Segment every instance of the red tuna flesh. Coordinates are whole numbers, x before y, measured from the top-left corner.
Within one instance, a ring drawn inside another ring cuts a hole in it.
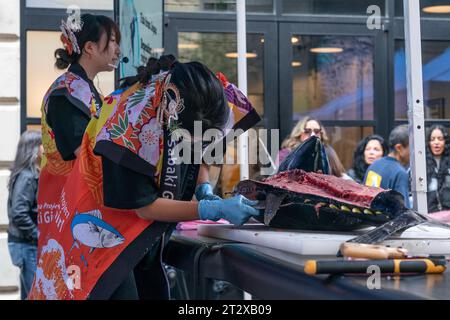
[[[386,190],[380,188],[364,186],[350,180],[346,180],[334,176],[321,174],[310,172],[306,172],[302,170],[293,170],[278,174],[264,180],[263,183],[294,192],[304,194],[308,194],[328,198],[362,207],[370,208],[371,201],[380,193]]]

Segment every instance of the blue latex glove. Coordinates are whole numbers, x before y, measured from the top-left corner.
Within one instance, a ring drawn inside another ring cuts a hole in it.
[[[195,196],[198,201],[205,200],[222,200],[222,198],[218,196],[213,194],[213,189],[209,182],[207,182],[197,185],[195,192]]]
[[[241,225],[248,221],[251,217],[255,217],[259,215],[259,210],[252,207],[258,203],[258,201],[253,201],[248,199],[241,195],[240,195],[224,200],[201,200],[198,205],[199,215],[201,220],[209,220],[216,221],[222,218],[230,222],[235,225]]]

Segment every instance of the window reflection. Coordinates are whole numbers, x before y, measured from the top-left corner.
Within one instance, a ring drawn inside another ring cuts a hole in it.
[[[114,10],[114,0],[97,0],[93,1],[89,0],[26,0],[26,6],[28,7],[43,8],[64,9],[68,8],[71,5],[76,5],[82,9],[87,10],[85,9],[94,10]]]
[[[450,118],[450,42],[446,41],[422,41],[423,79],[424,103],[425,119],[446,119]],[[396,41],[395,64],[395,110],[396,120],[407,119],[407,88],[406,71],[405,42],[401,40]]]
[[[373,39],[369,37],[319,36],[302,36],[296,35],[291,38],[293,50],[293,59],[291,63],[293,78],[293,105],[294,121],[298,121],[302,117],[308,115],[321,120],[373,120],[374,85],[373,80],[373,58],[374,46]]]
[[[173,12],[219,12],[236,12],[236,1],[234,0],[222,1],[224,0],[210,0],[206,1],[202,0],[165,0],[165,10]],[[246,0],[246,11],[254,13],[273,13],[273,0]]]
[[[178,46],[179,58],[181,62],[192,61],[198,61],[203,63],[209,67],[213,72],[221,72],[225,74],[229,81],[237,84],[237,42],[235,33],[209,33],[187,32],[180,32],[178,35]],[[262,36],[255,34],[247,34],[247,57],[248,97],[259,114],[263,117],[264,111],[264,74],[263,70],[264,52],[264,42],[261,41]]]
[[[374,133],[373,127],[325,127],[332,146],[336,152],[344,167],[347,170],[351,168],[353,163],[353,155],[357,145],[359,141],[368,136]]]
[[[46,92],[55,79],[65,71],[54,68],[55,59],[54,56],[54,51],[62,46],[60,39],[60,32],[52,31],[27,31],[27,62],[26,66],[27,70],[26,84],[27,104],[27,117],[32,118],[41,118],[41,103]],[[106,96],[114,90],[114,72],[102,72],[94,79],[94,83],[97,87],[102,95]]]
[[[450,18],[450,1],[434,0],[420,0],[421,15],[422,17],[441,18]],[[404,10],[403,1],[395,1],[395,12],[396,16],[404,16]]]
[[[328,0],[283,0],[283,13],[308,14],[331,14],[333,15],[346,14],[367,16],[367,8],[372,5],[378,5],[383,15],[385,11],[385,1],[383,0]]]

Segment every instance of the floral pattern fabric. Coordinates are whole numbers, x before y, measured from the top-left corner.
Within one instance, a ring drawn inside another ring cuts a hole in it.
[[[157,119],[158,109],[165,87],[165,80],[170,75],[169,71],[155,76],[146,84],[136,84],[125,91],[121,90],[112,94],[106,98],[102,111],[107,114],[107,121],[97,137],[97,144],[101,142],[108,142],[127,149],[152,167],[160,166],[163,144],[163,129],[161,124]],[[230,110],[229,117],[224,129],[225,136],[229,130],[239,128],[245,131],[256,124],[260,119],[247,97],[233,84],[229,83],[225,76],[219,72],[217,76],[223,85]],[[103,151],[102,155],[107,156]]]

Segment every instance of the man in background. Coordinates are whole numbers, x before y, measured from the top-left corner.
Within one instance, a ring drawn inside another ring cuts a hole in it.
[[[397,191],[403,195],[405,200],[405,205],[407,208],[411,208],[409,197],[409,176],[405,168],[409,166],[410,157],[409,142],[409,131],[407,125],[401,125],[393,129],[389,137],[389,145],[390,153],[386,156],[374,162],[367,170],[364,180],[365,185],[369,186],[378,187],[385,189],[391,189]]]

